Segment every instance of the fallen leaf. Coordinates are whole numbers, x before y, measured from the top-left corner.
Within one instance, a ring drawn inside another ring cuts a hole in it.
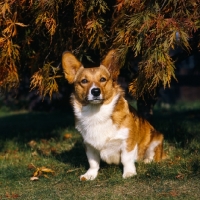
[[[30,154],[33,156],[38,156],[38,155],[37,151],[35,151]]]
[[[41,139],[41,141],[43,144],[47,144],[49,142],[45,139]]]
[[[56,148],[51,148],[51,153],[53,154],[57,154],[58,153]]]
[[[33,176],[31,177],[33,180],[33,177],[37,177],[37,178],[41,176],[43,176],[47,178],[49,177],[44,173],[49,173],[54,174],[55,172],[55,171],[49,168],[43,167],[45,166],[41,167],[36,167],[32,164],[29,164],[28,167],[28,169],[33,169],[33,168],[37,170],[33,173]]]
[[[42,175],[42,173],[40,169],[38,168],[37,168],[33,175],[33,177],[38,177]]]
[[[70,173],[81,169],[79,168],[75,169],[69,170],[65,173]]]
[[[176,179],[183,179],[184,178],[184,174],[178,174],[176,177]]]
[[[28,166],[28,169],[35,169],[36,168],[31,162]]]
[[[12,192],[13,193],[10,193],[6,192],[5,196],[10,199],[15,199],[20,197],[20,195]]]
[[[176,156],[175,159],[175,160],[179,160],[177,161],[181,160],[181,157],[180,156]]]
[[[169,194],[173,197],[174,197],[178,196],[177,192],[173,190],[172,191],[171,190]]]
[[[45,174],[42,175],[46,178],[50,178]]]
[[[37,142],[33,140],[32,140],[27,144],[32,148],[34,148],[36,146]]]
[[[72,134],[68,133],[66,133],[63,137],[64,139],[68,139],[72,138]]]
[[[31,177],[30,180],[32,181],[36,181],[40,179],[37,177]]]
[[[50,173],[54,173],[56,172],[50,169],[45,167],[40,167],[42,168],[38,168],[43,172]]]
[[[38,153],[45,155],[45,156],[49,156],[51,153],[51,149],[47,148],[39,148],[41,149],[37,149]]]

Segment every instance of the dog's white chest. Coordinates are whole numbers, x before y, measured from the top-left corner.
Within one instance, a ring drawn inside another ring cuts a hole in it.
[[[121,128],[119,129],[113,122],[111,118],[112,114],[116,100],[115,98],[110,104],[104,105],[88,105],[81,108],[83,109],[78,109],[78,107],[75,107],[74,109],[77,120],[76,123],[76,127],[77,129],[81,134],[83,138],[85,143],[89,144],[99,151],[102,159],[106,161],[107,162],[118,163],[119,161],[119,155],[121,147],[125,140],[127,139],[128,135],[128,129],[126,128]]]

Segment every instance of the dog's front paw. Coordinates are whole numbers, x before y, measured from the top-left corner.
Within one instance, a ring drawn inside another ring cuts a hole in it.
[[[137,174],[136,170],[135,165],[126,165],[128,166],[124,166],[123,174],[122,178],[123,177],[124,179],[127,178],[137,175]]]
[[[127,172],[123,173],[123,176],[121,176],[125,179],[133,176],[135,176],[138,174],[136,172]]]
[[[80,180],[82,181],[93,180],[97,177],[98,171],[93,169],[89,169],[86,173],[80,176]]]

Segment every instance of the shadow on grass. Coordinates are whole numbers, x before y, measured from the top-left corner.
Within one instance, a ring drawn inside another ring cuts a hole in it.
[[[157,130],[163,132],[165,139],[169,141],[174,142],[180,143],[183,147],[188,144],[191,140],[195,139],[199,141],[200,143],[200,109],[190,110],[191,109],[180,111],[174,111],[170,109],[171,110],[159,110],[155,111],[153,122],[153,124]]]
[[[55,155],[55,158],[59,161],[63,163],[69,163],[75,167],[75,168],[79,168],[80,166],[80,165],[86,169],[87,169],[89,165],[88,164],[86,155],[84,146],[82,142],[80,141],[78,141],[71,150],[62,152],[61,154]]]
[[[47,139],[53,137],[57,137],[57,129],[65,128],[70,127],[74,128],[74,117],[72,111],[68,112],[44,112],[22,113],[5,116],[0,117],[0,140],[13,139],[13,138],[23,142],[29,141],[32,139]],[[162,110],[160,109],[155,111],[153,119],[153,124],[157,130],[163,132],[165,139],[170,140],[181,142],[185,143],[185,140],[189,140],[195,137],[199,139],[200,135],[199,133],[200,127],[200,109],[193,110],[173,111],[172,109],[168,110]]]
[[[44,112],[36,112],[32,113],[21,113],[4,116],[0,116],[0,140],[2,141],[11,140],[15,140],[18,144],[23,143],[25,143],[31,140],[44,139],[56,138],[59,137],[59,130],[74,126],[74,120],[73,113],[55,112],[50,113]]]
[[[33,113],[21,113],[5,116],[0,117],[0,150],[3,149],[4,141],[9,140],[15,141],[22,146],[31,140],[47,139],[54,138],[60,138],[60,129],[70,128],[68,127],[74,128],[74,117],[72,112],[35,112]],[[176,142],[180,143],[182,147],[185,147],[191,140],[195,139],[200,143],[200,109],[192,110],[187,110],[179,111],[170,109],[165,111],[159,110],[155,111],[153,124],[157,130],[163,132],[165,139],[172,142]],[[60,154],[54,156],[56,159],[65,163],[69,162],[76,167],[80,167],[80,163],[84,164],[84,168],[88,168],[87,159],[85,153],[84,147],[81,141],[77,139],[76,143],[72,149],[68,151],[64,151]]]
[[[55,155],[55,158],[59,161],[63,163],[69,163],[75,167],[75,168],[79,168],[80,166],[85,168],[85,170],[88,170],[89,166],[87,157],[85,152],[85,148],[83,143],[82,141],[78,141],[71,150],[62,152],[61,154]],[[106,163],[101,160],[100,165],[101,169],[105,168],[109,166],[112,166],[112,164],[109,164]],[[123,169],[122,165],[117,166],[122,170]],[[113,164],[115,167],[116,165]]]

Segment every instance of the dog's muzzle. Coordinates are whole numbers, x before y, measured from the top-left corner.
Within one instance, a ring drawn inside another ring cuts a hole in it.
[[[92,104],[97,104],[102,103],[103,100],[100,88],[96,87],[93,87],[93,89],[92,87],[88,96],[88,101]]]

